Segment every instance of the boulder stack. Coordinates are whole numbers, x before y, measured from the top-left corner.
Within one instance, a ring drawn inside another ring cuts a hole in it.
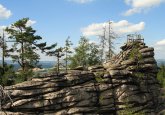
[[[156,78],[157,76],[158,69],[156,61],[154,58],[154,49],[151,47],[146,46],[144,43],[137,41],[138,42],[134,42],[128,43],[121,47],[122,50],[118,56],[114,57],[116,61],[108,61],[110,62],[104,64],[105,69],[106,68],[110,75],[112,79],[114,88],[114,95],[116,96],[115,101],[120,104],[117,105],[117,108],[121,110],[121,112],[125,112],[126,110],[130,111],[134,111],[134,113],[138,113],[138,112],[146,114],[155,114],[161,110],[164,106],[164,101],[162,97],[161,98],[160,86]]]
[[[18,84],[11,86],[5,87],[5,91],[11,97],[12,102],[7,95],[5,99],[1,100],[2,110],[0,114],[5,114],[4,111],[9,114],[14,115],[21,115],[29,114],[40,115],[44,114],[49,115],[114,115],[118,114],[124,115],[137,113],[142,114],[154,115],[160,112],[164,107],[164,101],[161,94],[160,86],[156,78],[157,72],[157,66],[156,62],[154,58],[154,49],[147,46],[141,42],[131,42],[133,43],[128,43],[121,47],[122,51],[118,55],[114,57],[108,62],[103,64],[103,66],[97,66],[89,67],[88,70],[84,71],[80,69],[71,70],[66,74],[54,75],[37,78]]]

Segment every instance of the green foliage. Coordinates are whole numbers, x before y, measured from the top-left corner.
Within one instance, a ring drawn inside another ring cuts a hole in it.
[[[73,45],[71,41],[70,40],[69,41],[70,37],[68,37],[65,42],[64,53],[65,51],[65,60],[64,58],[65,62],[66,73],[68,69],[68,61],[71,53],[72,53],[71,49],[71,45]]]
[[[32,70],[29,69],[29,70],[24,71],[22,70],[16,73],[15,74],[14,67],[13,65],[7,65],[6,62],[4,67],[3,69],[1,65],[0,68],[0,75],[1,77],[0,82],[0,86],[1,84],[5,86],[12,85],[14,84],[23,82],[29,79],[33,76],[33,74]],[[3,70],[4,68],[4,72],[3,74]]]
[[[135,75],[135,76],[140,78],[145,76],[145,74],[140,72],[137,72],[133,74]]]
[[[15,80],[15,84],[20,83],[26,81],[27,81],[27,80],[32,78],[34,74],[32,70],[28,69],[30,70],[24,71],[22,70],[18,72],[16,77]]]
[[[101,64],[101,60],[99,54],[100,53],[99,50],[99,46],[94,43],[90,43],[92,44],[89,44],[89,49],[90,51],[89,56],[87,61],[89,62],[87,62],[89,66],[97,65]]]
[[[138,61],[142,60],[143,58],[142,59],[142,54],[140,53],[138,47],[139,49],[139,43],[138,42],[134,42],[133,44],[133,48],[130,53],[129,57],[130,59],[134,59]]]
[[[97,72],[93,73],[95,74],[95,79],[98,83],[103,82],[104,82],[104,79],[102,77],[104,76],[104,72]]]
[[[89,50],[89,40],[87,38],[83,37],[81,37],[79,42],[79,46],[75,48],[75,53],[70,59],[71,63],[70,64],[70,68],[76,68],[74,67],[81,66],[86,67],[87,65],[87,61],[88,53],[87,53]]]
[[[61,47],[58,47],[60,48],[54,49],[52,50],[47,52],[47,55],[51,56],[55,56],[57,59],[57,65],[56,66],[57,70],[56,70],[58,74],[60,71],[60,65],[63,65],[60,63],[60,59],[64,56],[63,50],[65,49]]]
[[[56,72],[57,72],[57,68],[55,67],[53,68],[49,68],[47,72],[49,74]]]
[[[126,107],[125,109],[120,111],[118,114],[121,115],[145,115],[145,114],[142,110],[142,112],[135,113],[136,108],[135,110],[132,108]]]
[[[9,27],[6,28],[6,32],[10,35],[9,38],[9,39],[14,40],[14,44],[12,45],[13,53],[10,55],[14,62],[18,62],[18,63],[21,67],[24,72],[30,69],[38,66],[39,59],[40,59],[38,54],[36,52],[38,49],[43,50],[45,48],[46,44],[47,43],[38,43],[38,41],[42,39],[40,36],[34,34],[37,32],[32,27],[27,25],[29,18],[24,18],[20,20],[19,20],[14,23]]]
[[[93,43],[89,43],[89,40],[87,38],[83,37],[81,37],[79,43],[79,44],[75,49],[75,54],[71,57],[70,58],[70,63],[69,67],[72,68],[74,68],[78,66],[83,66],[84,69],[88,67],[89,66],[100,64],[101,62],[99,54],[98,45],[97,45]]]
[[[129,103],[129,99],[127,99],[123,102],[125,102],[125,106],[124,104],[123,109],[118,112],[118,115],[145,115],[145,113],[143,109],[142,111],[140,107],[134,107],[132,106],[134,105]]]
[[[160,68],[157,75],[157,79],[158,79],[161,86],[161,87],[165,87],[165,65],[163,64],[161,64]]]
[[[33,78],[39,78],[41,75],[41,73],[39,72],[35,72],[33,76]]]
[[[134,75],[138,77],[143,77],[144,75],[138,71],[141,69],[141,64],[140,66],[139,61],[142,61],[143,59],[141,52],[139,52],[139,48],[140,46],[139,42],[135,41],[134,41],[132,45],[133,46],[129,55],[129,59],[131,59],[135,61],[136,62],[135,71],[138,72]]]
[[[5,85],[3,86],[10,85],[14,84],[14,79],[16,75],[15,76],[14,67],[11,65],[7,65],[5,62],[4,69],[1,65],[0,68],[0,73],[1,79],[0,80],[0,84],[1,84]]]
[[[96,76],[95,79],[98,83],[103,82],[103,80],[100,76]]]

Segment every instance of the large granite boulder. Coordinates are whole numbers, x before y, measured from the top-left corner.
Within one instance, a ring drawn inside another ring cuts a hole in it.
[[[5,87],[4,91],[9,95],[2,99],[1,100],[1,110],[0,114],[5,114],[5,112],[10,115],[24,115],[29,114],[40,115],[44,114],[49,115],[111,115],[122,114],[120,115],[134,114],[143,114],[154,115],[159,113],[165,108],[164,103],[165,101],[162,97],[160,86],[156,78],[157,70],[157,66],[156,62],[154,58],[154,49],[147,46],[146,47],[144,43],[138,42],[136,48],[134,43],[125,44],[122,48],[122,51],[116,56],[102,66],[97,66],[89,67],[88,70],[84,71],[81,69],[70,70],[67,74],[54,75],[37,78],[18,84],[11,86]]]

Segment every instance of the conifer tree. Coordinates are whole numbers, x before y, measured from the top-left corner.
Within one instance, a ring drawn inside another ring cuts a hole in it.
[[[65,63],[66,73],[68,69],[68,60],[70,56],[71,52],[72,53],[71,49],[71,45],[73,45],[71,41],[70,42],[70,37],[68,37],[65,42],[64,53],[65,51]]]
[[[89,50],[88,54],[89,52],[88,57],[87,61],[88,59],[88,66],[100,65],[102,61],[100,57],[100,53],[99,46],[98,45],[94,43],[90,43],[89,46]]]
[[[51,47],[51,51],[48,51],[47,54],[49,56],[55,56],[57,60],[56,63],[57,61],[57,69],[56,67],[57,71],[57,74],[61,73],[60,72],[60,58],[62,58],[64,56],[63,49],[62,47],[56,48],[58,49],[52,49],[56,47]],[[54,44],[54,46],[55,46],[55,45]]]
[[[39,43],[37,42],[43,38],[34,34],[37,32],[32,27],[27,25],[29,18],[24,18],[17,21],[10,26],[6,28],[6,32],[10,35],[9,38],[10,39],[15,41],[13,47],[12,45],[13,53],[10,55],[14,62],[18,62],[18,63],[22,69],[23,73],[27,72],[27,70],[31,69],[38,66],[37,64],[38,64],[40,57],[36,52],[39,49],[43,51],[46,45],[46,43]]]
[[[0,35],[0,47],[2,50],[2,55],[1,53],[2,57],[2,65],[0,67],[0,84],[7,85],[7,83],[10,83],[7,81],[13,80],[14,76],[15,76],[14,71],[14,67],[12,65],[8,65],[5,61],[5,57],[9,57],[10,53],[14,51],[13,50],[12,48],[10,49],[8,48],[5,38],[5,34],[4,29],[2,35]]]
[[[82,66],[85,70],[88,66],[97,65],[95,64],[100,64],[101,60],[100,62],[99,48],[98,50],[99,46],[94,43],[90,43],[89,40],[90,39],[88,39],[83,36],[83,37],[80,38],[79,44],[75,49],[75,53],[70,59],[70,67],[73,68],[77,67],[78,66]]]

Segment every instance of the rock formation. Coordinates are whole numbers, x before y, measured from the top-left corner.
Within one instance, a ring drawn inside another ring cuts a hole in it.
[[[38,78],[34,78],[30,81],[25,82],[11,86],[5,87],[5,91],[11,96],[12,102],[8,97],[1,99],[2,105],[2,110],[0,114],[5,114],[4,111],[8,114],[15,115],[13,114],[20,115],[30,114],[39,115],[45,114],[50,115],[104,115],[114,115],[118,114],[120,115],[137,114],[144,115],[142,114],[154,115],[160,112],[164,107],[164,99],[162,98],[162,94],[160,90],[160,86],[156,78],[157,72],[157,66],[156,62],[154,58],[154,49],[145,45],[143,42],[136,40],[138,41],[130,42],[121,47],[122,51],[118,55],[113,57],[110,61],[103,64],[103,66],[98,66],[90,67],[85,71],[79,69],[77,70],[70,70],[67,74],[53,75]]]

